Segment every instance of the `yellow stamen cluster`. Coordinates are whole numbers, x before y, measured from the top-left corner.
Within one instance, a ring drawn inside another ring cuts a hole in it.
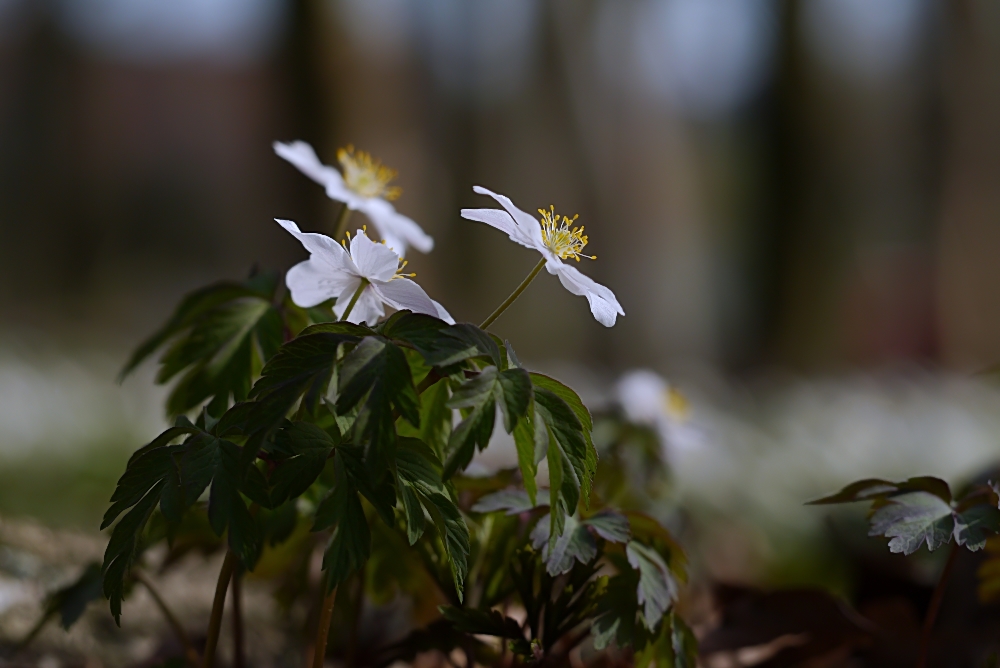
[[[590,256],[580,253],[588,242],[588,237],[583,234],[584,227],[571,227],[579,215],[575,215],[571,218],[557,215],[554,210],[554,205],[550,205],[550,210],[538,209],[542,217],[541,221],[542,238],[546,247],[561,259],[574,259],[579,262],[580,257],[585,257],[596,260],[596,256]]]
[[[355,151],[353,146],[349,145],[338,150],[337,157],[341,165],[345,184],[358,195],[368,198],[381,197],[387,200],[393,200],[399,197],[402,192],[401,188],[388,185],[397,175],[397,171],[387,167],[364,151]]]
[[[667,390],[664,400],[666,410],[669,417],[677,422],[686,422],[691,412],[690,401],[680,392],[672,387]]]

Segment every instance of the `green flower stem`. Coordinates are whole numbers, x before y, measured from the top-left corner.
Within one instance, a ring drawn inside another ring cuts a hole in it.
[[[208,628],[203,664],[203,668],[212,668],[221,628],[224,605],[229,584],[237,562],[237,556],[231,550],[227,550],[219,575]]]
[[[543,256],[538,263],[530,273],[505,301],[480,325],[480,329],[485,329],[495,321],[520,295],[534,279],[545,265],[547,260]]]
[[[341,322],[346,321],[355,306],[363,291],[369,284],[368,279],[361,279],[359,286],[352,297],[346,309],[340,319]]]
[[[346,229],[348,220],[351,214],[351,210],[346,203],[344,203],[335,223],[333,239],[338,240],[342,237]]]
[[[337,588],[335,587],[323,598],[320,617],[317,632],[312,664],[313,668],[323,668],[329,631],[336,599]],[[320,585],[325,588],[325,584]]]

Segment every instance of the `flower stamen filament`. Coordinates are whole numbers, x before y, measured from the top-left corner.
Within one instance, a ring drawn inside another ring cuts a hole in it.
[[[596,256],[587,255],[582,253],[583,248],[588,244],[588,238],[584,233],[584,226],[572,227],[573,223],[577,220],[578,214],[571,218],[565,215],[561,216],[555,213],[554,205],[550,205],[550,210],[538,209],[542,217],[540,223],[543,242],[550,251],[561,259],[573,259],[579,262],[580,257],[585,257],[589,259],[596,259]]]

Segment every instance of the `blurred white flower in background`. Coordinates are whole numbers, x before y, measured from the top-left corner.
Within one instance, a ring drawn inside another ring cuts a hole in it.
[[[692,418],[692,406],[686,397],[659,375],[649,370],[635,370],[625,374],[615,385],[615,396],[628,420],[637,424],[654,428],[658,434],[666,461],[673,464],[680,454],[700,448],[705,444],[705,435]]]
[[[344,203],[349,209],[361,211],[370,219],[382,240],[402,258],[410,245],[424,253],[430,252],[434,245],[433,239],[413,220],[397,212],[389,202],[397,198],[401,192],[399,188],[390,184],[397,172],[385,166],[365,152],[355,150],[349,146],[338,151],[338,159],[344,173],[322,163],[310,144],[300,141],[289,143],[274,142],[273,148],[278,155],[296,167],[304,174],[324,187],[329,198]]]

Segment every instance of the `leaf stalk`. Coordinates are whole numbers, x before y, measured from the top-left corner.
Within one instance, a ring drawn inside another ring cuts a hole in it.
[[[214,658],[221,628],[224,605],[229,584],[234,571],[238,558],[232,550],[227,550],[225,558],[221,567],[212,608],[206,642],[203,664],[203,668],[213,668]]]

